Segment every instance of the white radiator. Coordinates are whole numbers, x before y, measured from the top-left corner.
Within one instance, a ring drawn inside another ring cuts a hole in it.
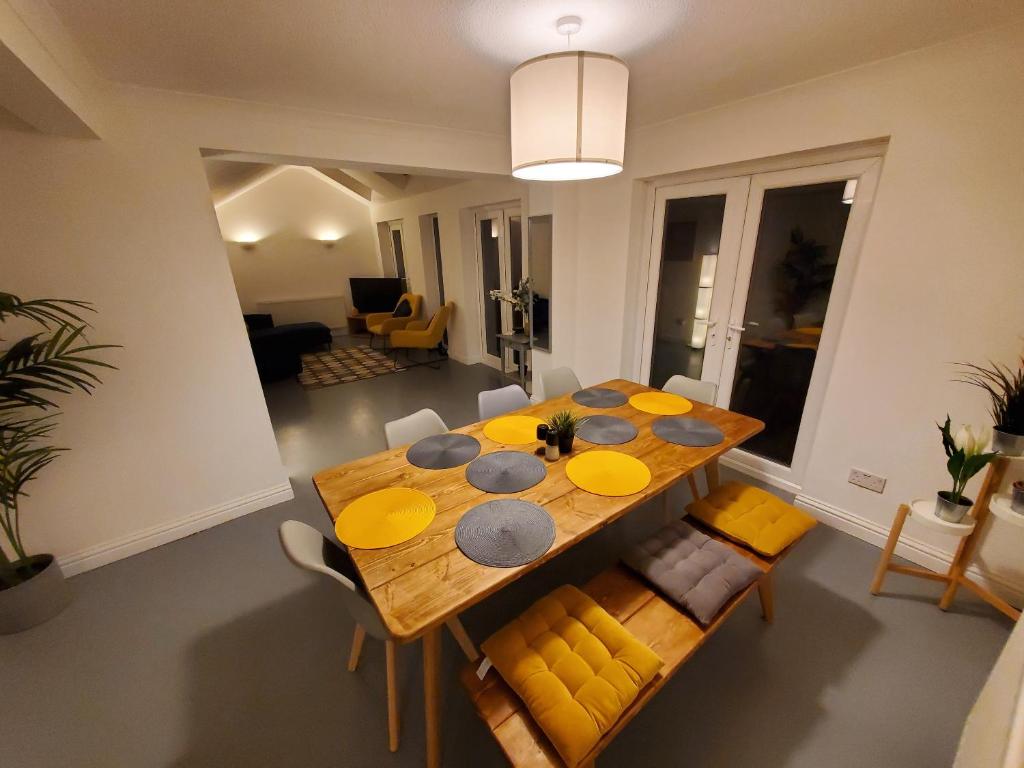
[[[276,299],[258,301],[256,304],[258,313],[268,313],[272,315],[275,325],[306,322],[321,322],[328,326],[332,331],[343,332],[348,329],[346,319],[348,312],[346,297],[339,295],[302,298]]]

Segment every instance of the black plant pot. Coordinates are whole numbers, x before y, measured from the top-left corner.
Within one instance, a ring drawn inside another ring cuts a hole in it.
[[[572,451],[574,439],[574,434],[560,434],[558,438],[559,451],[561,455],[567,455]]]
[[[15,586],[0,590],[0,634],[10,634],[24,630],[49,620],[61,612],[70,603],[71,593],[58,563],[51,555],[38,555],[30,558],[30,564],[35,575]]]

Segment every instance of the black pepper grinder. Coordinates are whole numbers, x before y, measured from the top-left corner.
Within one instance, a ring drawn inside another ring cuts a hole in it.
[[[560,456],[558,440],[558,434],[553,430],[548,430],[546,437],[545,459],[549,461],[557,461]]]

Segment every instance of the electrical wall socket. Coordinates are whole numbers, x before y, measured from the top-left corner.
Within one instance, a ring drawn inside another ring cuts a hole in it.
[[[848,482],[855,485],[880,494],[883,493],[886,482],[886,478],[875,475],[852,467],[849,474]]]

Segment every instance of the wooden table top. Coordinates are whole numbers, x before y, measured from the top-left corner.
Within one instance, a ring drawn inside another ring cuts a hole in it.
[[[434,499],[438,510],[434,519],[422,533],[407,542],[381,550],[348,550],[388,630],[399,640],[412,640],[477,603],[509,583],[597,531],[762,430],[765,424],[748,416],[695,402],[689,415],[712,422],[724,432],[725,441],[710,448],[683,447],[656,438],[649,426],[660,416],[641,412],[628,405],[601,409],[582,407],[566,395],[515,412],[544,418],[558,410],[571,408],[581,415],[611,415],[627,419],[639,428],[638,438],[620,446],[595,446],[577,437],[572,456],[599,447],[639,457],[651,470],[652,482],[642,491],[626,497],[603,497],[578,489],[566,476],[567,457],[547,464],[547,479],[520,494],[488,494],[466,482],[464,466],[443,470],[427,470],[411,465],[405,458],[407,446],[379,453],[316,473],[312,480],[332,520],[355,498],[384,488],[407,487],[423,491]],[[496,498],[519,498],[542,505],[554,519],[557,534],[550,550],[539,559],[517,568],[500,568],[481,565],[464,556],[455,543],[454,532],[460,517],[473,506]],[[499,450],[543,451],[541,442],[512,447],[493,442],[483,434],[483,421],[452,431],[471,435],[481,442],[481,455]],[[599,385],[631,395],[653,389],[626,380],[615,380]]]

